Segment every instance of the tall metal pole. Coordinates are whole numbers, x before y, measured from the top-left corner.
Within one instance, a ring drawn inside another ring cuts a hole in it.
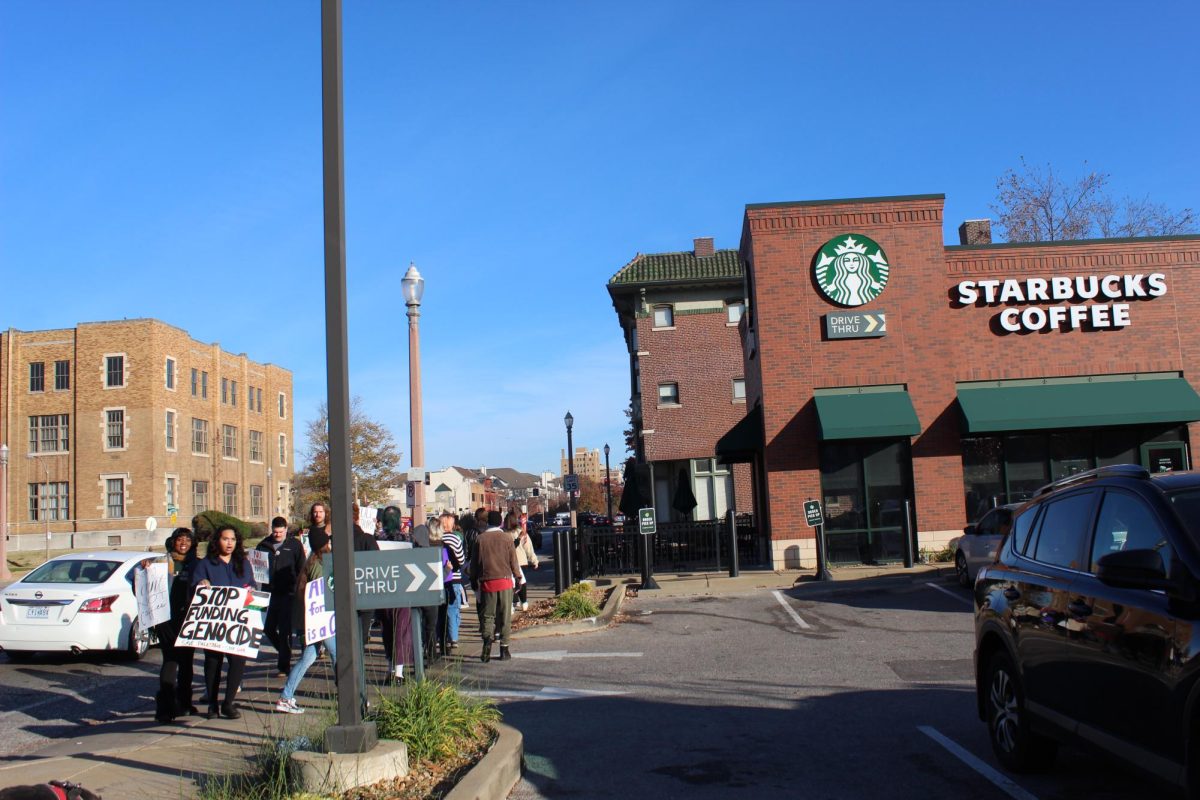
[[[424,471],[422,400],[419,346],[419,330],[420,304],[424,281],[414,265],[410,265],[403,282],[409,323],[409,374],[411,463],[415,470]],[[425,523],[425,503],[424,480],[423,476],[415,482],[414,493],[413,526]]]
[[[325,736],[327,749],[335,753],[367,752],[377,744],[376,724],[362,720],[358,688],[361,684],[362,667],[353,579],[352,500],[349,436],[349,399],[344,199],[342,61],[342,17],[340,0],[321,0],[323,170],[327,380],[331,495],[333,503],[333,546],[336,642],[337,646],[338,724],[327,729]]]
[[[610,455],[610,446],[606,443],[604,447],[606,479],[605,483],[607,495],[607,515],[609,520],[609,524],[613,525],[612,497],[611,486],[611,474],[609,457]]]
[[[572,436],[573,426],[573,418],[568,410],[566,417],[567,440],[568,448],[568,475],[574,475],[573,454],[573,440]],[[574,528],[576,524],[576,514],[575,491],[569,491],[569,509],[571,513],[571,527]]]
[[[8,489],[8,471],[9,449],[6,443],[0,445],[0,579],[8,579],[12,577],[11,573],[7,565],[8,513],[9,494]]]

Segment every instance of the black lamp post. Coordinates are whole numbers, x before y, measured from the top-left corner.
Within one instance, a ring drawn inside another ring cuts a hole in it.
[[[611,486],[611,474],[609,458],[610,454],[610,446],[606,443],[603,448],[605,459],[606,481],[605,481],[607,500],[607,515],[609,520],[609,524],[613,525],[612,497]]]
[[[573,456],[573,441],[572,434],[574,418],[568,410],[564,418],[566,427],[567,437],[568,475],[574,475]],[[575,507],[575,493],[573,490],[569,492],[569,508],[572,513],[572,518],[571,523],[573,528],[575,523],[574,515]]]

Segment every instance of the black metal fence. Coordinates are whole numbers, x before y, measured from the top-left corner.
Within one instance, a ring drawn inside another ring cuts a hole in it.
[[[658,572],[724,571],[730,568],[732,542],[727,520],[659,523],[652,542],[653,570]],[[574,548],[577,568],[576,578],[640,573],[641,569],[640,535],[636,520],[632,520],[625,526],[581,527],[578,531]],[[736,545],[740,567],[770,567],[769,543],[761,536],[752,515],[739,515],[736,519]]]

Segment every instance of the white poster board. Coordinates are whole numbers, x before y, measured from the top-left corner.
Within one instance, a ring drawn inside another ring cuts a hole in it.
[[[326,608],[325,596],[326,586],[326,580],[322,578],[315,580],[311,580],[306,583],[304,602],[305,643],[310,645],[332,637],[335,633],[334,611]]]
[[[154,560],[144,568],[137,568],[134,573],[134,590],[137,601],[139,625],[145,631],[170,619],[169,590],[169,576],[165,560]]]
[[[251,565],[254,580],[261,586],[270,582],[269,554],[265,551],[255,549],[246,553],[247,561]]]
[[[257,657],[263,634],[263,611],[269,601],[269,594],[240,587],[216,586],[197,586],[176,642],[177,646],[198,648],[250,658]]]
[[[359,514],[358,524],[364,532],[370,535],[374,535],[376,521],[378,509],[374,507],[360,507]]]

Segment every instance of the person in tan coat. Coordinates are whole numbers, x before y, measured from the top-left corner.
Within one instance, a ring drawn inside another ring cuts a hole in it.
[[[526,529],[521,524],[517,514],[510,512],[505,519],[505,530],[513,536],[516,552],[518,565],[522,570],[521,577],[527,579],[521,581],[516,590],[516,600],[522,611],[527,611],[529,607],[527,592],[528,588],[527,576],[523,573],[527,567],[531,567],[535,570],[539,568],[539,561],[531,540]]]
[[[489,511],[487,518],[488,527],[479,537],[476,544],[476,552],[470,566],[471,585],[479,594],[478,610],[483,644],[481,661],[490,662],[492,641],[495,637],[500,639],[500,660],[510,660],[509,642],[511,627],[513,590],[521,574],[512,537],[500,528],[501,516],[499,511]]]

